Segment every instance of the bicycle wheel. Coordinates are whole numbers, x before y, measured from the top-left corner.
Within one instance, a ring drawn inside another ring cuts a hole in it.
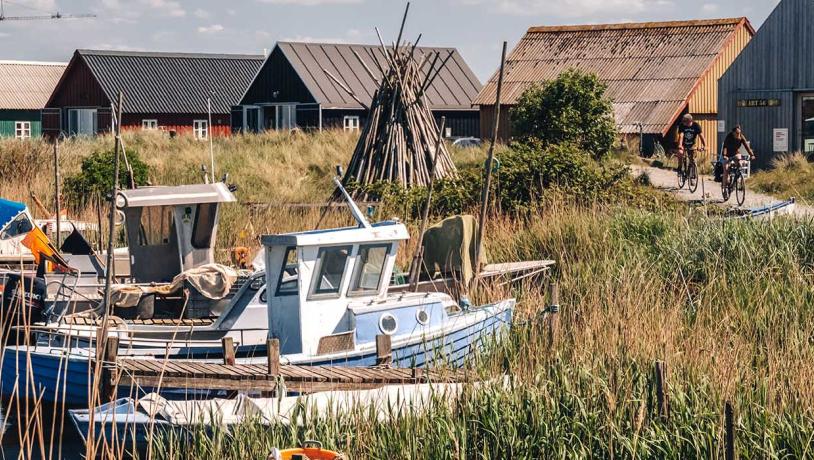
[[[685,162],[679,159],[677,171],[678,184],[678,188],[681,189],[683,188],[686,182],[686,173]]]
[[[691,162],[688,167],[687,180],[689,189],[691,193],[695,193],[698,187],[698,182],[699,182],[698,178],[697,169],[695,162]]]
[[[735,185],[735,189],[736,199],[739,206],[743,204],[745,200],[746,194],[745,180],[742,174],[738,173],[736,178]]]
[[[721,185],[721,189],[723,202],[727,202],[729,200],[731,192],[731,184],[732,180],[731,173],[726,182],[722,180]]]

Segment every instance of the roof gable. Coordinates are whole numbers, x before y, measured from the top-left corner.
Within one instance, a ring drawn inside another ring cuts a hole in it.
[[[542,27],[531,27],[507,59],[502,100],[506,104],[514,104],[525,90],[534,84],[553,79],[566,70],[573,68],[595,74],[608,85],[607,95],[613,100],[617,122],[623,132],[638,130],[637,123],[643,123],[645,132],[663,133],[673,122],[703,77],[709,70],[729,43],[739,27],[746,27],[752,33],[751,24],[744,18],[714,20]],[[494,75],[476,98],[475,103],[481,105],[495,104],[497,75]]]
[[[11,110],[38,110],[44,108],[50,96],[64,71],[67,64],[63,63],[54,63],[19,61],[0,61],[0,109]]]
[[[349,88],[363,101],[370,101],[379,86],[382,68],[387,68],[386,59],[380,46],[374,45],[281,42],[276,45],[282,52],[315,100],[326,108],[358,109],[362,107],[324,72],[327,71]],[[415,56],[420,60],[424,59],[423,75],[433,74],[440,68],[440,72],[425,93],[429,106],[434,109],[471,109],[473,100],[483,86],[455,48],[416,47]],[[441,67],[446,59],[446,66]]]
[[[231,106],[236,104],[263,62],[262,56],[256,55],[203,54],[181,53],[154,53],[84,50],[77,50],[74,59],[82,59],[108,99],[115,100],[118,91],[124,92],[124,113],[205,113],[207,109],[207,98],[211,97],[213,113],[230,113]]]

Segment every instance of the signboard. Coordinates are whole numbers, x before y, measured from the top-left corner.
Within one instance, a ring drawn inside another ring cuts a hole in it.
[[[778,129],[773,129],[773,152],[788,152],[789,150],[788,136],[789,130],[786,128],[782,128]]]
[[[737,107],[741,108],[764,107],[778,107],[782,104],[780,99],[738,99],[737,102]]]
[[[717,123],[717,131],[718,133],[722,133],[726,132],[726,121],[724,120],[718,120]]]

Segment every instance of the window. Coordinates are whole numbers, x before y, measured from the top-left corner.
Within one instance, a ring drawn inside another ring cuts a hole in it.
[[[25,213],[20,213],[13,221],[9,223],[4,231],[0,235],[0,240],[5,240],[25,234],[33,230],[33,224]]]
[[[298,273],[298,261],[296,248],[292,247],[288,247],[286,252],[280,272],[280,276],[278,280],[277,292],[276,296],[297,294],[298,290],[298,282],[299,278]]]
[[[142,121],[142,130],[157,130],[158,128],[158,123],[156,119],[145,119],[143,120]]]
[[[340,291],[347,260],[351,251],[352,246],[325,247],[319,250],[316,266],[315,277],[312,284],[311,291],[312,295],[338,296]]]
[[[353,276],[349,292],[352,296],[367,293],[375,293],[379,290],[387,256],[390,250],[390,244],[382,245],[364,245],[360,247],[358,255],[356,259]]]
[[[445,137],[447,138],[452,137],[452,128],[450,127],[445,127]]]
[[[192,235],[192,246],[197,249],[206,249],[211,247],[212,234],[215,226],[215,221],[217,213],[217,204],[213,203],[198,204],[193,226]]]
[[[68,109],[68,134],[73,136],[82,135],[95,135],[97,132],[97,109]]]
[[[397,329],[398,325],[398,321],[393,315],[389,313],[384,313],[380,318],[379,323],[379,327],[380,331],[387,335],[391,335],[395,333]]]
[[[244,107],[244,132],[254,132],[254,133],[262,131],[263,125],[263,121],[262,110],[258,107]]]
[[[27,121],[19,121],[15,123],[15,137],[18,139],[27,139],[31,137],[31,122]]]
[[[193,132],[195,139],[202,140],[206,140],[208,137],[208,124],[207,120],[193,120]]]
[[[288,104],[286,105],[280,105],[276,106],[275,128],[279,130],[289,130],[297,128],[297,118],[296,105],[292,104]]]
[[[802,135],[802,149],[806,154],[814,153],[814,96],[808,96],[802,98],[802,120],[803,124]]]
[[[173,219],[174,207],[172,206],[143,207],[142,209],[139,236],[139,242],[140,246],[152,246],[169,245],[174,223]]]
[[[358,131],[360,127],[360,116],[345,116],[343,126],[344,124],[344,130],[349,131]]]

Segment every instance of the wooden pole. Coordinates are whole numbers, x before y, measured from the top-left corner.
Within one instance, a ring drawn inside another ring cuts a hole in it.
[[[207,136],[209,143],[210,156],[211,172],[211,183],[216,183],[215,172],[215,165],[213,144],[212,133],[213,135],[212,119],[211,100],[210,96],[207,100],[208,119],[207,132]]]
[[[503,82],[507,45],[505,41],[503,43],[500,67],[498,78],[494,119],[493,132],[486,163],[486,176],[482,190],[481,205],[479,224],[475,249],[475,256],[476,273],[480,273],[481,265],[481,247],[485,233],[486,219],[488,212],[488,204],[492,170],[494,158],[494,149],[498,134],[499,127],[501,96]]]
[[[235,365],[235,351],[234,342],[232,337],[223,337],[222,341],[223,363],[227,365]]]
[[[376,336],[377,365],[384,366],[389,366],[392,362],[392,349],[391,336],[384,334],[380,334]]]
[[[274,338],[267,341],[268,374],[275,377],[280,375],[280,346],[279,339]]]
[[[417,291],[420,278],[421,268],[423,261],[423,239],[428,225],[429,215],[433,193],[434,183],[438,161],[438,155],[441,145],[446,124],[446,117],[442,115],[438,137],[433,155],[428,186],[427,200],[422,211],[422,218],[418,238],[417,245],[410,270],[410,283],[413,291]]]
[[[551,283],[550,294],[549,319],[548,323],[549,347],[553,347],[556,343],[556,338],[558,334],[559,324],[559,311],[560,307],[559,292],[559,287],[557,282]]]
[[[113,182],[110,199],[110,210],[107,249],[106,265],[105,270],[106,276],[104,296],[104,308],[105,306],[103,328],[107,329],[107,317],[111,310],[111,286],[113,281],[114,271],[114,248],[115,228],[116,202],[119,186],[120,153],[121,141],[121,124],[123,100],[123,93],[119,91],[117,105],[117,122],[115,128],[114,165],[114,173]]]
[[[55,225],[56,235],[55,239],[57,248],[61,248],[61,194],[60,179],[59,156],[59,138],[57,137],[54,142],[53,155],[54,153],[54,168],[55,198],[54,203],[56,210],[55,218],[56,220]]]
[[[731,402],[727,401],[725,407],[725,460],[735,460],[736,458],[734,422],[734,410]]]
[[[666,388],[667,385],[666,380],[666,363],[660,361],[656,361],[655,366],[655,381],[656,387],[657,409],[658,416],[663,420],[667,420],[669,416],[668,411],[668,404]]]
[[[97,250],[100,254],[104,247],[103,243],[102,220],[102,197],[101,193],[97,193],[96,200],[97,226]]]
[[[107,338],[104,348],[104,355],[103,360],[105,364],[102,374],[102,397],[106,401],[112,401],[116,395],[116,383],[114,378],[116,370],[116,366],[119,344],[119,339],[116,335]]]

